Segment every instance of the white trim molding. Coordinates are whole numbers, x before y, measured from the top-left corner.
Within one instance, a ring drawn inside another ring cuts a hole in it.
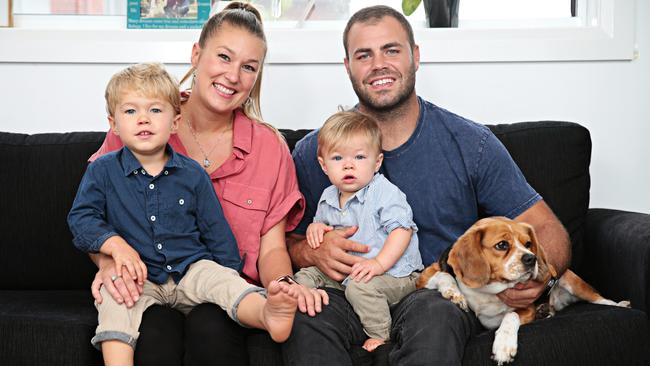
[[[635,58],[635,0],[586,0],[586,8],[580,8],[579,16],[565,23],[543,26],[538,21],[525,24],[510,24],[501,22],[498,28],[477,23],[464,25],[458,28],[415,28],[416,41],[420,46],[422,63],[448,62],[515,62],[538,61],[628,60]],[[23,63],[128,63],[148,61],[157,61],[170,64],[188,64],[193,42],[198,38],[200,30],[71,29],[9,28],[0,30],[0,62]],[[273,64],[341,63],[343,59],[342,40],[342,21],[335,30],[321,25],[311,26],[306,22],[306,28],[297,28],[289,24],[275,26],[267,23],[267,35],[269,50],[266,62]]]

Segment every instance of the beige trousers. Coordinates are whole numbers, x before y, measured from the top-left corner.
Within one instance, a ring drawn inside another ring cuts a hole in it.
[[[359,317],[365,332],[369,337],[385,340],[389,339],[391,323],[390,306],[396,304],[407,295],[415,290],[415,283],[420,273],[412,272],[409,276],[398,278],[385,274],[380,276],[376,276],[366,283],[349,280],[346,287],[333,280],[320,271],[316,266],[301,269],[295,276],[296,281],[303,285],[311,288],[322,287],[329,287],[343,290],[348,301],[352,306],[355,312]]]
[[[90,342],[99,349],[101,342],[108,340],[118,340],[135,347],[139,334],[138,330],[145,310],[152,305],[168,305],[186,314],[195,306],[202,303],[213,303],[218,305],[228,313],[230,317],[237,321],[237,308],[241,300],[250,293],[257,292],[264,293],[264,289],[247,283],[235,270],[222,266],[212,260],[200,260],[190,266],[186,273],[177,285],[170,276],[167,282],[161,285],[146,281],[144,285],[144,291],[133,307],[128,308],[123,304],[118,304],[103,285],[100,290],[103,300],[101,304],[95,303],[98,313],[98,325],[95,336]]]

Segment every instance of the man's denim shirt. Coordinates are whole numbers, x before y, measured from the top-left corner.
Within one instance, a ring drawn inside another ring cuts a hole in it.
[[[416,128],[406,143],[391,151],[384,151],[384,159],[380,172],[406,195],[418,228],[418,238],[423,264],[428,265],[437,260],[441,252],[449,246],[479,218],[487,216],[505,216],[514,219],[543,198],[528,183],[504,146],[487,127],[463,118],[418,97],[420,109]],[[307,225],[312,222],[320,195],[330,183],[317,162],[317,131],[313,131],[298,142],[293,152],[300,188],[306,200],[305,216],[294,232],[304,235]]]
[[[85,252],[96,253],[108,238],[119,235],[136,250],[147,267],[149,280],[158,284],[165,283],[170,275],[178,283],[190,264],[202,259],[213,260],[222,265],[239,271],[242,264],[236,242],[224,215],[208,175],[195,161],[177,153],[168,145],[166,149],[169,158],[161,173],[155,177],[148,174],[129,149],[125,147],[101,157],[89,165],[80,185],[68,219],[75,246]]]
[[[358,230],[349,239],[369,246],[369,253],[350,253],[367,258],[375,258],[383,247],[388,236],[394,229],[403,228],[413,230],[409,244],[400,258],[386,273],[394,277],[405,277],[418,270],[422,270],[423,266],[418,247],[417,227],[413,219],[413,214],[404,194],[381,174],[376,174],[368,184],[350,197],[342,208],[339,203],[339,190],[334,184],[324,190],[319,202],[314,222],[321,222],[334,227],[343,227],[358,226]],[[347,284],[347,278],[343,284]]]

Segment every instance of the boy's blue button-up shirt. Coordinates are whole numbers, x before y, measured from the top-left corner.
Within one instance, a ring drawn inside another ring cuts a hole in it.
[[[413,214],[404,194],[381,174],[376,174],[368,184],[349,198],[344,207],[340,207],[340,191],[334,184],[323,190],[313,222],[321,222],[336,228],[357,226],[358,230],[349,239],[369,246],[369,252],[365,253],[352,252],[352,254],[368,258],[375,258],[382,249],[389,234],[396,228],[413,229],[409,244],[400,258],[386,273],[396,278],[405,277],[418,270],[422,270],[423,266],[418,247],[417,227],[413,219]],[[349,277],[342,284],[347,285]]]
[[[73,235],[74,245],[82,251],[96,253],[108,238],[118,235],[124,239],[136,250],[147,267],[149,280],[158,284],[165,283],[170,275],[178,283],[191,263],[204,259],[210,259],[222,265],[240,271],[242,265],[237,245],[223,212],[208,175],[196,162],[175,152],[167,145],[168,160],[160,174],[155,177],[149,175],[127,147],[101,157],[89,165],[81,183],[67,220]]]

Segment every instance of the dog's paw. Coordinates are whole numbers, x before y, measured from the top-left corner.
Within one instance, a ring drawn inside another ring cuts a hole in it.
[[[498,365],[502,365],[513,361],[517,353],[518,345],[518,338],[519,318],[516,313],[507,313],[500,326],[495,333],[495,337],[492,348],[492,359],[497,362]]]
[[[618,302],[617,306],[622,307],[630,308],[631,306],[631,305],[630,301],[624,300],[626,301],[622,301]]]
[[[458,306],[463,310],[466,312],[469,311],[469,310],[466,299],[462,293],[456,289],[450,288],[449,288],[442,292],[441,291],[442,296]]]
[[[512,362],[517,353],[517,345],[516,338],[514,338],[514,342],[512,342],[512,337],[499,337],[498,332],[493,343],[492,354],[492,359],[500,366],[506,363]]]

